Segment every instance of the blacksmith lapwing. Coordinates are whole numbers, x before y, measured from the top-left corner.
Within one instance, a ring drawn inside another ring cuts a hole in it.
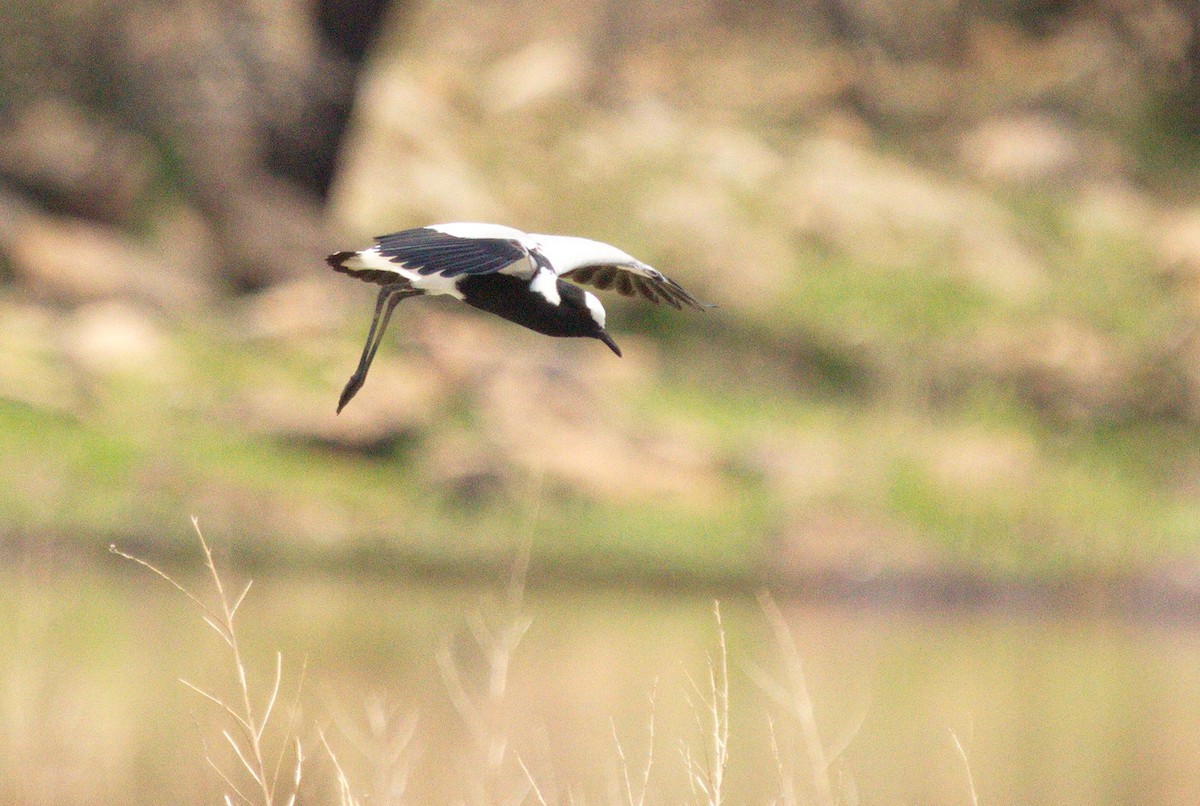
[[[699,302],[673,280],[611,245],[579,237],[530,234],[502,225],[475,223],[450,223],[411,229],[375,238],[376,244],[364,250],[337,252],[326,259],[335,270],[381,286],[373,318],[359,365],[341,395],[337,410],[341,411],[363,384],[395,305],[405,298],[427,294],[447,294],[473,306],[543,334],[561,337],[591,337],[602,341],[620,357],[620,349],[605,330],[605,310],[595,296],[562,278],[604,290],[613,288],[625,296],[639,295],[653,302],[702,310],[712,306]]]

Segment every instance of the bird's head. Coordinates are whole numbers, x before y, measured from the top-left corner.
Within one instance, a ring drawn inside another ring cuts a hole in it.
[[[605,329],[606,315],[605,310],[597,297],[589,292],[583,291],[583,297],[584,309],[591,320],[595,325],[595,332],[588,334],[602,341],[619,357],[622,355],[621,350]]]
[[[595,338],[605,343],[616,355],[621,356],[621,350],[605,329],[606,315],[605,309],[595,295],[583,290],[574,284],[558,280],[558,290],[561,298],[560,309],[565,317],[571,323],[565,335],[581,336]]]

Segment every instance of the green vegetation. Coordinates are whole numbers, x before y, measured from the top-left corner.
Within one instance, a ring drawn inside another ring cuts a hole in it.
[[[491,535],[510,529],[539,498],[543,528],[534,549],[540,562],[621,574],[646,565],[673,574],[746,576],[767,559],[770,541],[796,517],[829,507],[879,512],[956,565],[1024,574],[1129,568],[1193,547],[1200,536],[1186,482],[1200,438],[1176,416],[1142,417],[1173,372],[1161,352],[1179,318],[1175,297],[1145,268],[1145,249],[1126,241],[1086,238],[1055,224],[1042,235],[1055,266],[1042,290],[1023,302],[998,305],[978,284],[943,267],[882,266],[804,253],[784,290],[756,309],[729,309],[692,319],[619,306],[615,319],[659,343],[665,373],[615,395],[610,417],[639,424],[640,434],[683,429],[712,455],[705,472],[721,492],[719,507],[683,500],[621,503],[551,479],[530,497],[536,474],[512,477],[495,493],[467,502],[422,474],[427,448],[452,432],[478,433],[481,424],[469,396],[446,408],[447,418],[383,445],[371,456],[323,447],[318,439],[261,430],[241,412],[253,388],[272,386],[300,394],[296,406],[321,406],[336,393],[326,335],[233,342],[223,321],[168,334],[178,366],[156,378],[128,370],[90,377],[81,411],[68,413],[0,400],[0,428],[6,436],[0,518],[23,530],[88,542],[125,534],[158,541],[178,532],[181,513],[196,512],[253,555],[260,541],[296,558],[326,549],[330,527],[350,546],[359,540],[434,559],[494,562],[500,550]],[[994,328],[1037,328],[1047,316],[1069,318],[1118,351],[1103,358],[1118,377],[1055,378],[1055,367],[981,366],[961,346]],[[804,464],[807,441],[822,441],[836,455],[815,488],[798,494],[758,464],[756,452],[794,437],[781,461]],[[1045,222],[1062,216],[1051,206],[1037,215]]]

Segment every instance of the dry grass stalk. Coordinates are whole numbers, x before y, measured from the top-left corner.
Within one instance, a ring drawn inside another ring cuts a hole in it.
[[[816,723],[814,706],[805,678],[802,660],[790,630],[778,607],[769,594],[762,592],[758,598],[784,659],[788,680],[786,685],[780,685],[770,680],[764,675],[758,675],[760,684],[769,696],[788,709],[797,720],[805,750],[811,766],[813,782],[818,802],[824,806],[833,806],[836,802],[835,789],[830,776],[830,757],[826,752]]]
[[[502,781],[509,740],[505,713],[511,664],[517,648],[533,621],[524,612],[524,592],[530,557],[530,541],[526,540],[516,558],[495,618],[488,619],[486,602],[466,619],[468,630],[486,668],[482,690],[473,693],[459,668],[459,662],[448,640],[436,653],[436,662],[451,703],[466,726],[473,740],[476,758],[469,768],[483,770],[475,786],[475,802],[494,803],[506,798]],[[521,801],[529,790],[524,790],[514,800]],[[533,783],[527,774],[527,785]]]
[[[239,775],[225,770],[215,760],[205,744],[205,760],[230,790],[224,797],[227,803],[274,806],[279,790],[279,779],[291,742],[295,742],[292,784],[286,803],[290,806],[295,802],[301,779],[304,756],[299,738],[294,736],[294,726],[297,709],[295,703],[274,763],[270,766],[264,747],[264,735],[275,711],[282,680],[282,656],[277,652],[273,681],[260,713],[256,708],[235,624],[237,613],[252,585],[249,581],[236,597],[231,598],[215,564],[211,550],[199,526],[197,518],[193,517],[192,523],[200,543],[216,595],[217,607],[211,607],[185,586],[150,562],[110,546],[110,552],[141,565],[175,587],[200,609],[203,620],[222,640],[230,650],[240,701],[233,706],[214,693],[184,679],[180,682],[212,704],[230,719],[235,729],[222,731],[222,735],[253,787],[239,786],[235,780]]]
[[[775,762],[780,786],[780,794],[778,802],[786,806],[795,806],[798,802],[795,789],[795,782],[790,763],[785,764],[779,746],[775,722],[768,713],[767,719],[772,756]]]
[[[958,754],[962,761],[966,776],[971,806],[978,806],[978,797],[973,777],[970,761],[964,748],[953,728],[948,726],[947,729]]]
[[[646,758],[639,777],[639,785],[636,795],[631,780],[629,766],[624,750],[616,730],[615,722],[610,718],[614,742],[621,766],[623,790],[627,806],[644,806],[654,757],[655,723],[657,704],[658,681],[656,677],[650,697],[650,712],[647,729],[648,737],[648,744]]]
[[[689,695],[688,700],[705,737],[703,756],[698,759],[686,743],[681,748],[693,797],[710,806],[719,806],[723,801],[724,777],[728,762],[729,720],[729,693],[726,638],[718,601],[714,601],[713,608],[718,638],[718,653],[715,662],[710,656],[708,667],[708,684],[705,691],[689,677],[696,700]]]
[[[335,771],[338,785],[338,802],[340,806],[361,806],[360,801],[354,796],[352,787],[346,774],[335,753],[329,744],[323,731],[318,729],[319,740],[330,759]]]
[[[538,803],[542,806],[548,806],[548,802],[542,793],[535,779],[522,758],[517,754],[516,759],[527,780],[528,783]]]
[[[382,697],[376,696],[368,699],[364,708],[366,723],[365,728],[349,717],[338,701],[331,697],[328,701],[328,710],[338,728],[339,733],[348,740],[357,754],[371,761],[373,771],[373,782],[369,802],[381,804],[401,803],[407,789],[413,761],[412,746],[419,720],[415,713],[405,713],[400,707],[388,705]],[[331,755],[340,785],[347,778],[336,758]],[[343,798],[343,805],[350,803]]]

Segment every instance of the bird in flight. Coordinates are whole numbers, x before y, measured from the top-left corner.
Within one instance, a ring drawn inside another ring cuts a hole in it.
[[[613,246],[580,237],[530,234],[502,225],[475,223],[449,223],[411,229],[375,238],[375,245],[362,250],[337,252],[326,259],[336,271],[382,286],[359,365],[343,390],[337,409],[339,413],[361,388],[395,306],[405,298],[429,294],[445,294],[540,333],[560,337],[588,337],[600,340],[620,357],[621,350],[605,330],[605,310],[597,298],[574,282],[604,290],[613,289],[625,296],[639,296],[680,309],[685,306],[702,311],[712,306],[697,301],[675,281]]]

